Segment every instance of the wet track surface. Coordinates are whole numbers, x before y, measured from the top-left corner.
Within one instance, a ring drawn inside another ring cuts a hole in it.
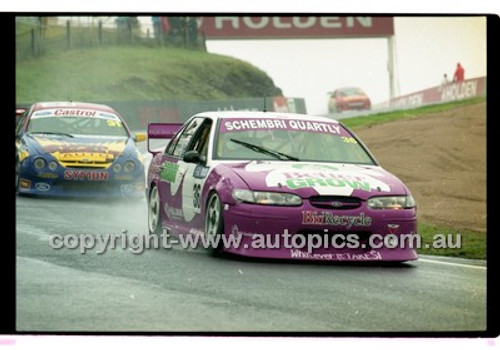
[[[486,269],[482,262],[424,256],[419,261],[396,266],[377,265],[292,262],[239,259],[230,257],[214,258],[202,250],[150,249],[138,255],[120,247],[99,255],[94,248],[81,255],[78,249],[54,249],[49,246],[50,235],[111,234],[144,235],[147,231],[147,211],[145,202],[138,202],[47,199],[19,196],[16,200],[16,327],[18,331],[76,331],[231,332],[258,331],[298,332],[305,331],[321,332],[462,331],[478,331],[486,329]]]

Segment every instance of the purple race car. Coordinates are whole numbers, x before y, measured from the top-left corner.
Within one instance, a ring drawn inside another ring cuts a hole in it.
[[[150,233],[197,237],[214,253],[223,252],[254,257],[292,259],[352,261],[368,260],[391,261],[405,261],[417,259],[416,247],[411,244],[417,235],[416,204],[409,190],[401,181],[381,167],[355,134],[338,122],[327,118],[306,115],[263,112],[231,112],[202,112],[190,118],[184,125],[166,124],[150,124],[148,130],[149,138],[171,138],[165,149],[154,151],[147,178],[147,190],[149,214],[148,224]]]

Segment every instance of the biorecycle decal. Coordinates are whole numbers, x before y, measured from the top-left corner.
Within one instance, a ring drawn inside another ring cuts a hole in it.
[[[371,169],[364,168],[354,165],[327,165],[310,163],[306,164],[288,164],[278,165],[270,163],[259,163],[251,162],[246,167],[246,171],[251,172],[262,172],[269,171],[265,179],[266,187],[274,187],[285,186],[293,190],[303,188],[312,188],[321,195],[342,195],[347,196],[351,195],[354,190],[360,190],[369,191],[374,190],[386,192],[390,191],[389,185],[377,178],[385,176]]]

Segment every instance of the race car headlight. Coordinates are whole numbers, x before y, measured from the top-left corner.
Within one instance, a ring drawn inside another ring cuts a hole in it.
[[[405,209],[414,208],[416,205],[414,198],[410,195],[411,196],[391,196],[377,197],[373,197],[368,200],[368,206],[372,209]]]
[[[233,192],[233,197],[236,201],[250,203],[265,205],[297,206],[302,205],[302,200],[299,196],[288,193],[268,192],[250,191],[252,190],[234,189]]]
[[[135,164],[134,162],[129,160],[125,162],[123,167],[126,173],[127,172],[132,172],[135,168]]]
[[[56,170],[58,165],[57,162],[53,161],[52,161],[50,162],[49,162],[48,166],[51,171],[55,171]]]
[[[112,168],[115,173],[119,173],[120,172],[122,168],[121,164],[118,163],[114,165],[113,166]]]
[[[34,167],[37,169],[41,169],[45,168],[46,164],[46,161],[42,158],[36,158],[34,162]]]

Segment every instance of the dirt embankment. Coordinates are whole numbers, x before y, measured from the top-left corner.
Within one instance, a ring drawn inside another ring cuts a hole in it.
[[[486,103],[484,102],[440,113],[436,113],[412,119],[407,119],[357,130],[357,133],[370,149],[383,167],[397,176],[406,183],[417,201],[419,218],[427,222],[457,228],[463,228],[486,232]]]

